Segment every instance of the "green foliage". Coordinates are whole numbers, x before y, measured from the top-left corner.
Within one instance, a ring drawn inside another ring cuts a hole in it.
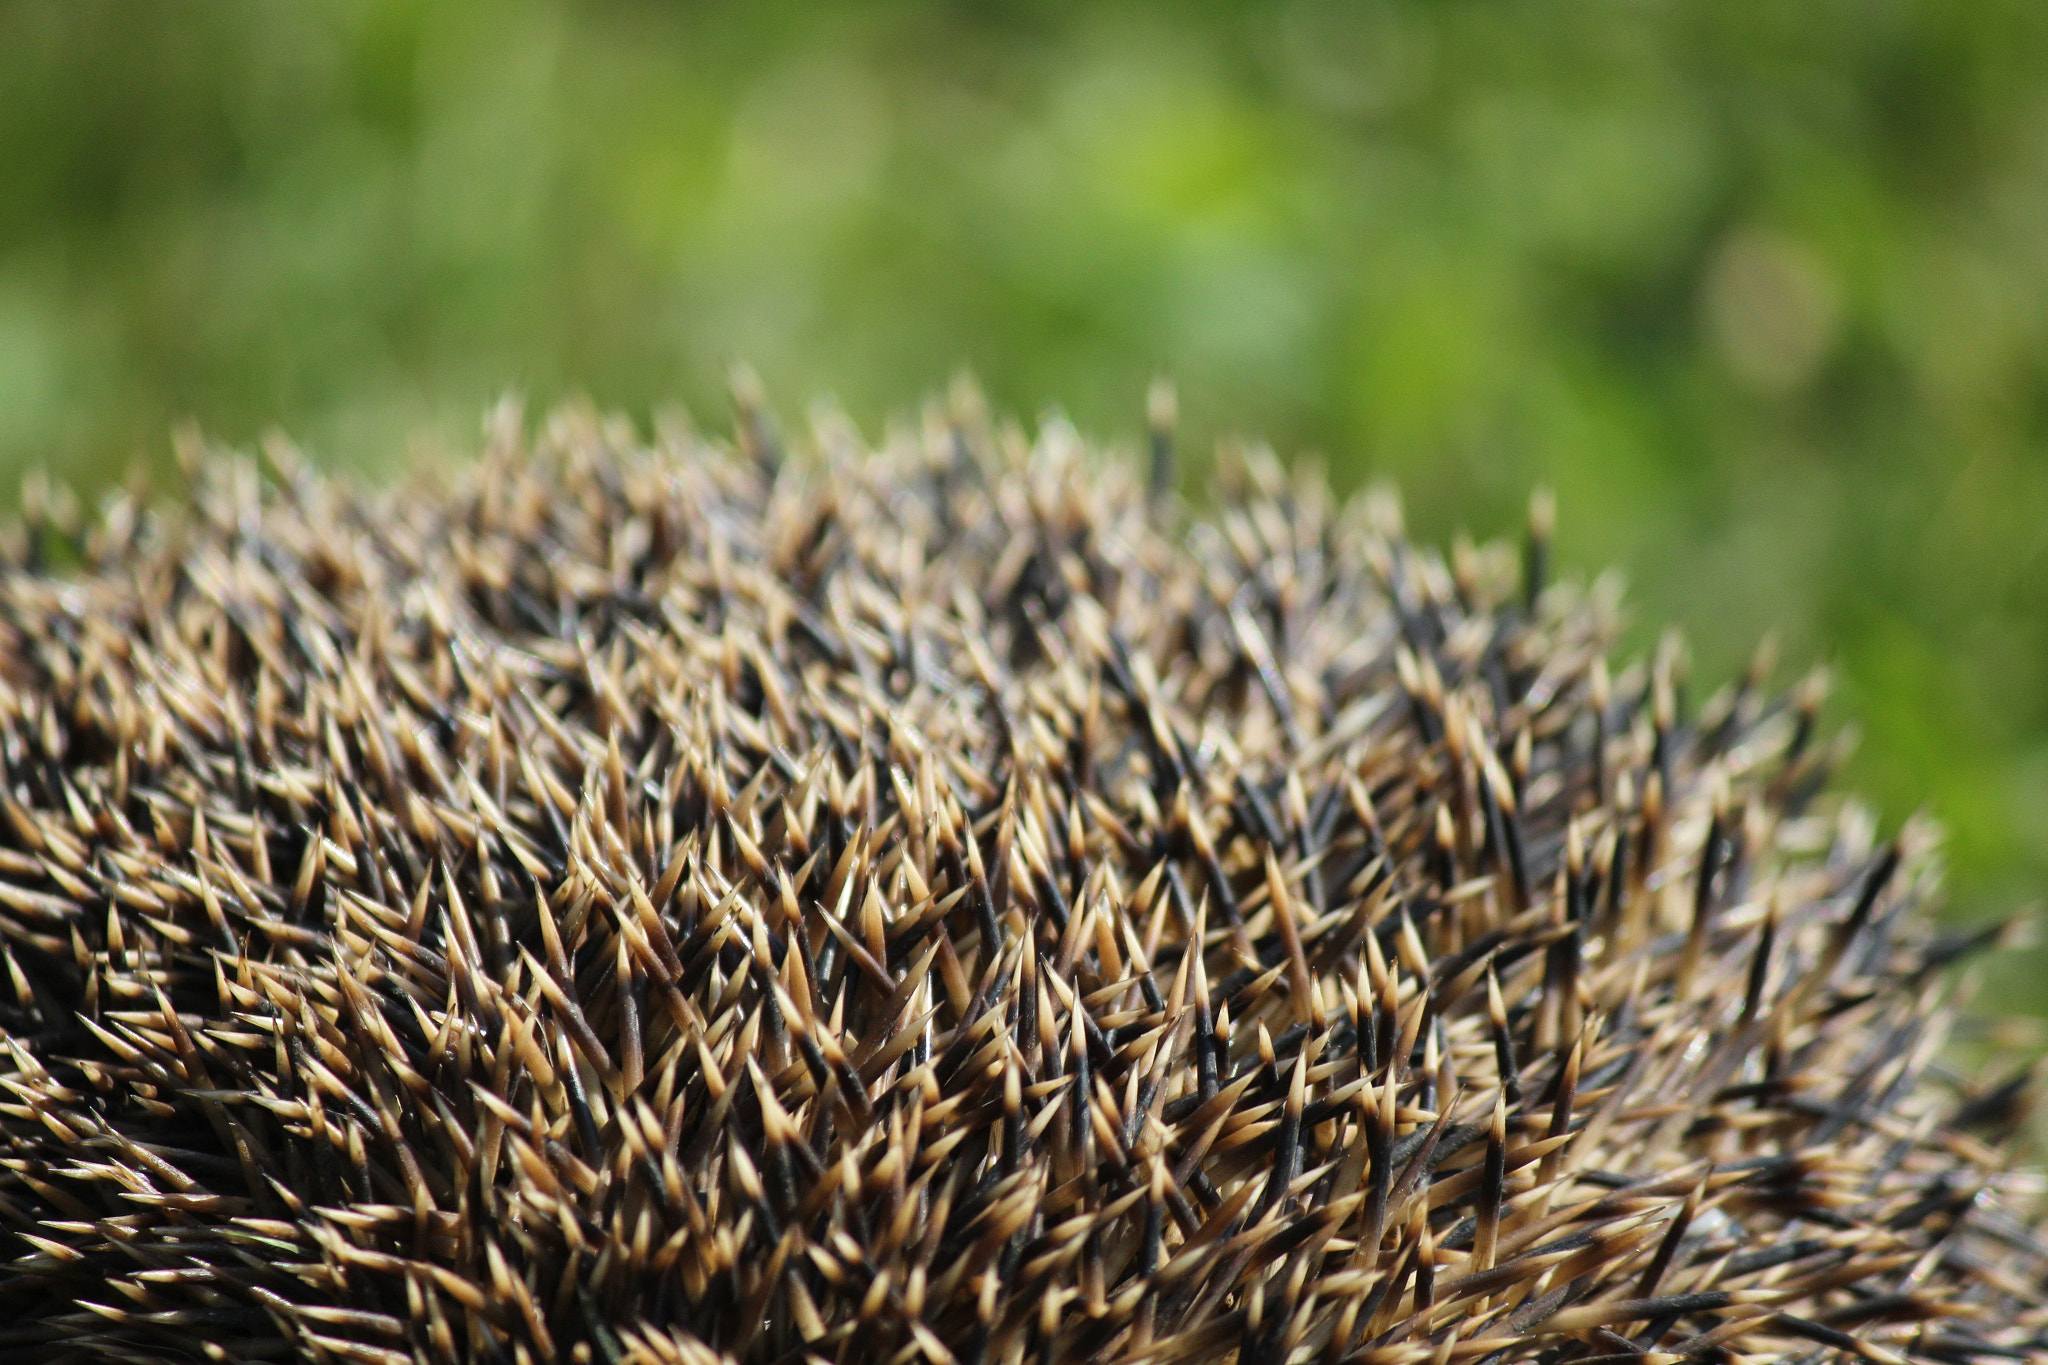
[[[324,460],[390,468],[420,431],[460,445],[487,399],[513,385],[543,402],[577,390],[641,416],[678,394],[715,421],[727,361],[747,358],[786,399],[827,390],[872,425],[968,364],[1014,409],[1057,400],[1093,431],[1132,434],[1153,372],[1177,376],[1193,440],[1243,431],[1325,454],[1341,481],[1396,477],[1424,534],[1509,527],[1531,482],[1556,485],[1567,561],[1628,568],[1643,617],[1687,623],[1702,693],[1774,625],[1794,663],[1832,657],[1867,733],[1855,779],[1897,820],[1923,798],[1950,823],[1958,900],[1966,913],[2025,902],[2048,866],[2048,9],[2027,0],[1510,0],[972,4],[345,3],[174,5],[10,0],[0,24],[0,469],[46,463],[86,489],[106,483],[186,414],[236,442],[279,422]],[[2039,958],[2006,973],[2016,1003],[2041,1000]]]

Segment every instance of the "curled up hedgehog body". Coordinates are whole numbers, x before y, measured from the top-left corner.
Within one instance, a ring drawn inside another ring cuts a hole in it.
[[[961,400],[878,451],[829,421],[799,460],[750,412],[733,447],[558,417],[530,441],[501,415],[478,461],[426,494],[358,495],[273,450],[274,476],[211,460],[175,512],[112,501],[56,572],[33,525],[0,579],[0,1359],[40,1362],[926,1362],[941,1365],[1786,1361],[1965,1362],[2048,1358],[2033,1190],[2000,1156],[2016,1099],[1942,1079],[1943,966],[1972,944],[1931,927],[1932,862],[1912,831],[1887,842],[1829,794],[1812,690],[1771,694],[1761,669],[1689,715],[1667,651],[1608,675],[1608,607],[1544,572],[1545,542],[1442,556],[1406,542],[1386,498],[1345,503],[1257,458],[1212,513],[1189,522],[1170,498],[1171,429],[1156,430],[1150,479],[1049,423],[1030,441]]]

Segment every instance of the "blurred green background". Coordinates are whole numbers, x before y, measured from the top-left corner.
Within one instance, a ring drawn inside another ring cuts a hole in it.
[[[1423,534],[1512,530],[1532,482],[1557,488],[1564,560],[1627,570],[1639,619],[1686,625],[1700,697],[1775,625],[1791,670],[1829,659],[1865,735],[1853,776],[1893,823],[1925,804],[1949,824],[1957,914],[2013,910],[2040,895],[2048,860],[2048,9],[2037,0],[1339,0],[1054,4],[297,3],[0,2],[0,483],[42,463],[87,493],[165,456],[178,418],[239,443],[278,423],[327,463],[382,471],[472,438],[482,406],[510,386],[543,403],[579,392],[643,418],[671,398],[722,424],[727,363],[751,361],[793,419],[813,393],[834,393],[873,431],[971,365],[1000,405],[1029,414],[1055,402],[1095,434],[1134,438],[1149,377],[1175,375],[1192,444],[1239,432],[1324,456],[1342,483],[1394,476]],[[2018,1009],[2048,1010],[2048,957],[2007,955],[2000,996]]]

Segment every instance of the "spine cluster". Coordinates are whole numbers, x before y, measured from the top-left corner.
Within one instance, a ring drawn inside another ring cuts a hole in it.
[[[1526,551],[1412,546],[1385,497],[1345,503],[1253,456],[1211,516],[1189,523],[1171,499],[1172,435],[1163,404],[1147,480],[1050,422],[1030,441],[962,399],[876,450],[829,420],[795,459],[752,407],[731,446],[560,416],[530,441],[503,415],[477,462],[433,488],[360,496],[273,449],[268,481],[245,461],[208,461],[177,515],[116,502],[72,541],[34,525],[0,577],[0,1352],[21,1360],[698,1365],[716,1360],[963,1365],[1784,1361],[2048,1359],[2047,1259],[1999,1150],[2018,1099],[1943,1081],[1943,966],[1980,942],[1933,932],[1927,850],[1829,798],[1813,687],[1775,695],[1761,666],[1694,713],[1669,649],[1610,674],[1611,603],[1546,577],[1546,515]]]

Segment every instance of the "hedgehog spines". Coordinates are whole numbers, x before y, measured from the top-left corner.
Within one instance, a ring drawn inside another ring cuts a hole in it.
[[[1254,448],[1237,493],[1178,533],[1173,397],[1155,388],[1143,476],[1050,423],[1033,443],[998,433],[966,390],[877,453],[832,421],[805,451],[742,376],[733,450],[671,424],[656,443],[573,413],[528,439],[501,408],[478,463],[426,494],[353,495],[276,446],[267,489],[248,463],[202,461],[187,519],[125,508],[100,522],[76,572],[52,574],[47,516],[0,580],[0,1042],[0,1222],[20,1241],[0,1283],[1,1343],[30,1360],[695,1361],[1268,1363],[2019,1358],[2044,1351],[2047,1258],[2022,1219],[2030,1189],[1972,1129],[2011,1118],[2001,1091],[1949,1096],[1927,1069],[1944,1020],[1927,849],[1827,806],[1816,682],[1773,696],[1769,655],[1690,717],[1677,646],[1611,673],[1608,608],[1550,569],[1554,508],[1539,495],[1523,550],[1414,547],[1385,495],[1343,507]]]

